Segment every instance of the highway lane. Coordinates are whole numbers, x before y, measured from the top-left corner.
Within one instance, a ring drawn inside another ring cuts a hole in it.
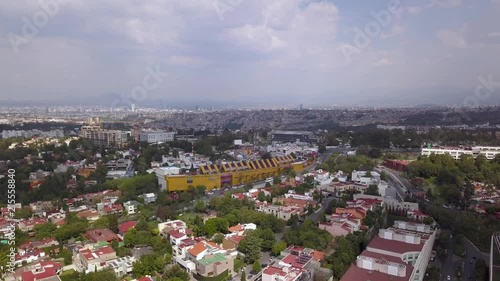
[[[398,197],[399,197],[398,200],[402,202],[406,196],[406,192],[407,188],[405,186],[397,176],[393,174],[393,172],[388,169],[384,167],[378,167],[374,169],[376,172],[381,173],[383,170],[387,175],[388,176],[387,180],[389,184],[395,191]]]

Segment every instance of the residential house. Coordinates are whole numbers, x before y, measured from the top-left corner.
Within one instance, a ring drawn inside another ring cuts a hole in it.
[[[177,258],[183,259],[186,257],[187,251],[193,247],[199,242],[204,240],[204,238],[196,237],[198,238],[189,238],[183,239],[179,245],[173,245],[172,248],[172,252],[174,257],[179,257]]]
[[[181,241],[187,238],[192,235],[193,232],[190,230],[186,228],[180,228],[178,229],[174,229],[168,232],[167,235],[172,245],[178,245],[182,242]]]
[[[59,245],[59,243],[56,239],[52,238],[48,238],[46,239],[31,241],[21,244],[18,248],[23,250],[32,249],[42,249]]]
[[[19,265],[25,263],[29,264],[39,260],[45,257],[46,255],[44,251],[37,248],[28,248],[26,249],[18,249],[17,253],[15,255],[15,264]]]
[[[124,236],[127,231],[133,228],[134,228],[137,223],[137,221],[129,221],[127,222],[122,223],[118,226],[119,234],[123,236]]]
[[[300,216],[304,214],[303,208],[299,207],[289,206],[285,206],[270,204],[266,202],[259,202],[257,201],[255,207],[256,205],[256,211],[263,212],[267,214],[271,214],[282,220],[288,220],[294,215]]]
[[[37,225],[39,225],[44,224],[48,222],[48,220],[44,218],[30,218],[28,219],[24,219],[19,221],[18,226],[19,229],[24,232],[29,232],[33,231],[34,227]]]
[[[58,275],[62,270],[62,264],[57,262],[51,261],[44,261],[28,266],[24,267],[19,271],[14,274],[15,280],[18,281],[59,281],[61,280]]]
[[[169,221],[161,223],[158,224],[158,229],[160,236],[161,236],[167,239],[169,238],[168,236],[168,232],[171,232],[169,231],[183,228],[181,229],[187,229],[187,227],[186,223],[180,220],[173,220]]]
[[[125,210],[129,215],[134,214],[136,213],[140,202],[133,200],[122,203]]]
[[[102,242],[104,241],[110,243],[114,240],[118,241],[122,241],[121,240],[118,235],[114,233],[114,232],[107,228],[103,228],[99,229],[96,229],[88,230],[84,235],[86,238],[96,243],[98,242]]]
[[[137,260],[132,256],[124,256],[126,257],[122,257],[112,260],[106,261],[105,266],[105,268],[110,268],[108,269],[114,270],[113,271],[117,277],[122,277],[127,274],[131,274],[133,267],[133,263]]]
[[[196,273],[201,276],[206,277],[215,277],[227,272],[228,276],[232,276],[234,267],[234,256],[220,253],[214,254],[205,256],[201,259],[196,262]]]
[[[241,241],[244,237],[245,236],[239,235],[227,235],[223,240],[222,245],[223,249],[228,250],[232,250],[237,249],[238,246]]]
[[[100,214],[97,210],[91,209],[89,210],[85,210],[77,213],[77,217],[83,219],[83,218],[88,220],[89,222],[93,222],[99,219],[100,218]]]
[[[239,235],[243,235],[246,230],[256,230],[257,228],[256,224],[250,223],[248,224],[238,224],[234,226],[228,228],[228,231],[231,233],[229,234]]]
[[[157,199],[157,198],[156,194],[152,193],[145,193],[147,194],[143,194],[144,203],[146,204],[155,203]]]
[[[78,270],[76,271],[84,272],[88,273],[97,271],[103,268],[103,264],[107,261],[109,261],[117,258],[116,253],[110,246],[108,246],[93,251],[87,248],[78,250],[77,258],[76,259],[78,264],[74,267]]]

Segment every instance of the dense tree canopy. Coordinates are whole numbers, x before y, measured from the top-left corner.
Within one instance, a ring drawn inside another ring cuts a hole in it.
[[[292,225],[290,229],[284,234],[284,239],[288,245],[297,245],[306,247],[314,249],[323,250],[327,248],[333,238],[330,233],[324,230],[320,230],[315,224],[312,220],[307,219],[303,224],[297,225]]]

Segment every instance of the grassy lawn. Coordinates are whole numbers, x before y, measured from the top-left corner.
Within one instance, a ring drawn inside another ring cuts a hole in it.
[[[188,212],[186,213],[182,213],[182,215],[179,215],[175,218],[177,219],[185,221],[185,222],[189,221],[193,221],[197,214],[198,215],[202,216],[202,214],[198,214],[194,212]]]
[[[72,269],[71,270],[67,270],[62,272],[60,275],[60,276],[71,275],[75,273],[76,271]]]

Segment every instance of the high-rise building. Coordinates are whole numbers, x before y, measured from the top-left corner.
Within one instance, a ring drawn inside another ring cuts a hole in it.
[[[82,126],[81,128],[80,135],[82,138],[90,140],[100,145],[111,146],[120,146],[124,144],[127,140],[129,134],[125,131],[103,129],[102,127],[98,126]]]

